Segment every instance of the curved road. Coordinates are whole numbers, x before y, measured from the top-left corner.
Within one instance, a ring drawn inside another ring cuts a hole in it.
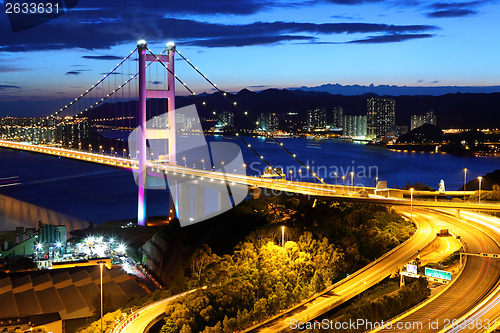
[[[391,329],[385,328],[381,332],[437,332],[443,329],[466,314],[493,292],[500,281],[500,260],[475,256],[469,256],[462,273],[454,283],[433,301],[415,311],[411,311],[401,319],[393,323]],[[475,222],[463,221],[453,217],[451,213],[425,210],[421,213],[433,219],[438,220],[440,225],[461,236],[469,253],[500,253],[500,246],[487,234],[491,234],[498,238],[499,236],[481,226],[481,231]]]
[[[289,331],[291,320],[296,320],[299,322],[306,322],[319,316],[330,310],[379,282],[386,277],[393,273],[416,256],[418,252],[428,245],[435,239],[438,228],[434,221],[423,214],[414,211],[413,217],[420,227],[412,238],[367,266],[356,272],[349,277],[335,284],[331,290],[291,311],[288,312],[269,322],[250,328],[242,332],[272,332]],[[402,210],[409,215],[410,210]]]

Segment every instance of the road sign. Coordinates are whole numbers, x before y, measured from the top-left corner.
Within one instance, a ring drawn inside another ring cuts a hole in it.
[[[406,266],[406,270],[408,273],[417,274],[418,274],[417,271],[417,266],[412,264],[407,264]]]
[[[451,272],[445,271],[429,268],[426,267],[425,270],[425,275],[429,277],[437,278],[445,280],[451,281],[451,276],[452,276]]]

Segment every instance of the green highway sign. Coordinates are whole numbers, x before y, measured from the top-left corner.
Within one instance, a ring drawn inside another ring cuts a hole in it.
[[[433,269],[431,268],[427,268],[426,266],[425,271],[425,275],[429,277],[432,277],[441,279],[451,281],[451,276],[452,276],[451,272]]]

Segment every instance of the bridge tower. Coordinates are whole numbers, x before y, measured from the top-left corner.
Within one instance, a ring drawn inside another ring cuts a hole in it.
[[[175,87],[174,66],[175,44],[171,42],[167,43],[166,47],[167,55],[162,55],[154,56],[148,53],[147,45],[146,41],[142,40],[137,43],[139,59],[139,115],[138,123],[140,130],[140,134],[138,137],[138,160],[139,164],[138,191],[138,224],[143,226],[147,225],[146,202],[146,193],[145,189],[146,185],[147,169],[147,138],[164,138],[168,139],[168,161],[172,166],[177,164],[176,157],[175,106]],[[157,130],[147,129],[147,106],[146,102],[147,98],[168,98],[168,129]],[[168,70],[167,77],[167,81],[168,85],[167,90],[147,90],[146,85],[146,62],[160,62],[167,65]]]

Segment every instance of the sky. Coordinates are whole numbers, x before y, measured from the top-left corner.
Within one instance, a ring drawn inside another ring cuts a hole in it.
[[[330,83],[347,85],[452,86],[492,86],[500,84],[499,54],[500,0],[471,1],[377,0],[213,0],[209,1],[183,0],[158,1],[150,0],[59,0],[61,15],[44,23],[36,16],[0,13],[0,115],[48,114],[79,95],[100,79],[135,48],[138,40],[145,39],[152,50],[160,54],[166,42],[173,41],[179,50],[220,87],[228,91],[315,86]],[[176,61],[176,74],[197,92],[211,92],[211,88],[184,63]],[[10,1],[0,0],[2,9]]]

